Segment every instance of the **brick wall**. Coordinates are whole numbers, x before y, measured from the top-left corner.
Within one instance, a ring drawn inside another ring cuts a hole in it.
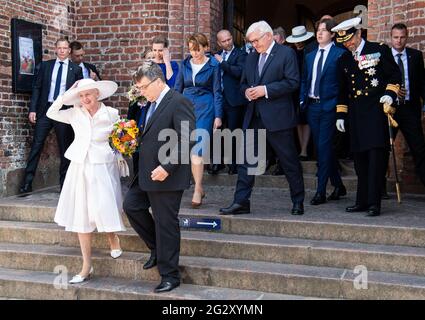
[[[153,36],[161,34],[169,38],[173,60],[181,60],[188,52],[184,41],[191,32],[205,32],[211,41],[211,50],[215,51],[215,33],[222,28],[223,16],[223,0],[56,0],[0,0],[0,196],[16,192],[25,166],[32,135],[32,128],[28,123],[27,118],[29,95],[17,95],[11,93],[11,63],[10,18],[20,18],[44,25],[43,36],[44,59],[53,58],[54,41],[61,35],[68,35],[71,40],[80,40],[85,46],[87,55],[86,60],[97,65],[104,79],[116,81],[120,87],[117,94],[106,103],[119,108],[124,115],[127,108],[127,100],[125,93],[130,84],[130,73],[136,69],[141,53],[147,49]],[[425,2],[417,0],[369,0],[369,36],[371,40],[388,40],[388,27],[395,22],[408,20],[411,31],[413,46],[424,51],[425,47]],[[55,138],[52,134],[48,139],[39,168],[35,188],[57,183],[57,154]],[[405,181],[415,186],[416,181],[408,157],[404,155],[406,148],[399,138],[398,152]]]
[[[410,38],[408,45],[423,52],[425,51],[425,1],[385,0],[369,0],[369,23],[368,38],[373,41],[390,43],[390,31],[393,24],[401,22],[408,26]],[[425,188],[417,177],[414,172],[414,164],[408,147],[401,133],[398,134],[396,144],[396,149],[398,169],[402,182],[402,188],[404,192],[425,193]],[[423,126],[425,129],[425,121],[423,121]]]
[[[34,0],[29,1],[17,0],[10,1],[0,0],[0,196],[15,193],[22,177],[31,140],[33,128],[29,123],[27,119],[30,94],[12,94],[12,70],[10,28],[11,18],[18,18],[44,25],[43,31],[43,39],[44,59],[53,58],[54,41],[61,35],[71,35],[73,31],[73,1],[52,0],[46,3],[46,1]],[[48,138],[41,160],[34,187],[41,187],[53,183],[57,183],[56,177],[49,174],[52,168],[58,168],[57,151],[55,138],[53,134]]]

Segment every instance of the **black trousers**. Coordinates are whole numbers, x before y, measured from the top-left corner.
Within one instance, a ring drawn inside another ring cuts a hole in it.
[[[141,238],[142,238],[153,255],[156,255],[158,268],[162,280],[176,283],[180,283],[180,275],[178,267],[179,263],[180,247],[180,230],[178,217],[183,191],[146,192],[141,190],[137,182],[135,182],[127,194],[123,203],[124,210],[128,217],[131,225]],[[152,216],[149,211],[149,206],[152,210]]]
[[[421,110],[418,106],[413,106],[410,102],[406,102],[398,106],[394,117],[400,127],[393,129],[395,138],[400,128],[412,155],[415,165],[416,173],[425,186],[425,140],[422,127]],[[389,160],[388,162],[389,153],[387,153],[387,158],[386,163],[388,166]]]
[[[244,116],[246,107],[245,105],[239,106],[232,106],[228,105],[225,101],[223,110],[224,114],[224,120],[226,124],[226,128],[232,131],[238,129],[242,129],[243,121]],[[236,166],[236,155],[238,151],[238,146],[236,145],[236,141],[232,141],[232,162],[231,166],[234,167]]]
[[[368,207],[374,205],[380,208],[381,206],[381,195],[383,184],[382,178],[386,167],[385,162],[387,151],[385,148],[378,148],[360,152],[353,152],[355,170],[358,177],[357,189],[356,204],[363,207]]]
[[[65,152],[74,139],[74,133],[72,127],[68,124],[55,121],[49,118],[45,114],[41,116],[37,115],[38,116],[35,127],[31,149],[27,162],[27,166],[25,172],[24,184],[32,184],[45,141],[52,128],[55,129],[59,150],[60,160],[60,167],[59,171],[60,177],[60,184],[62,187],[70,161],[63,156]]]
[[[292,202],[295,203],[303,203],[305,195],[303,176],[301,164],[299,159],[294,140],[293,129],[290,129],[273,132],[267,131],[267,141],[277,156],[284,171],[289,184]],[[255,181],[255,175],[248,175],[248,169],[256,166],[247,163],[245,156],[245,164],[238,166],[238,179],[234,198],[234,202],[240,204],[247,204],[249,201]],[[266,129],[260,117],[256,115],[254,115],[249,128],[255,130],[255,135],[256,139],[254,143],[254,153],[258,155],[258,129]],[[245,133],[245,141],[247,136]],[[260,156],[265,158],[265,155]]]

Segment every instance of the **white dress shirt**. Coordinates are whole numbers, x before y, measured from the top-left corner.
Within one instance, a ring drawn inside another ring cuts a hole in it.
[[[406,92],[405,100],[410,100],[410,86],[408,70],[408,65],[407,52],[405,48],[402,52],[399,52],[393,48],[392,49],[392,53],[397,64],[398,66],[398,54],[402,54],[401,57],[402,63],[403,61],[404,71],[404,80]]]
[[[60,64],[60,60],[57,58],[54,66],[51,80],[51,84],[48,99],[48,101],[52,103],[54,100],[54,94],[56,83],[57,75],[59,70]],[[64,94],[66,90],[66,82],[68,70],[69,63],[69,59],[68,58],[63,61],[62,72],[61,83],[60,87],[59,94],[60,95]]]
[[[90,73],[89,71],[86,67],[82,61],[79,65],[82,68],[83,76],[84,79],[89,79],[90,77]]]
[[[317,74],[317,67],[321,54],[321,49],[324,49],[323,56],[322,71],[325,64],[328,55],[331,49],[334,44],[335,43],[331,42],[323,48],[319,46],[314,62],[313,66],[313,70],[312,79],[309,92],[309,97],[312,98],[320,98],[314,96],[314,86],[316,82]]]
[[[353,56],[357,57],[360,56],[361,53],[365,45],[365,40],[362,38],[361,42],[359,46],[353,54]]]

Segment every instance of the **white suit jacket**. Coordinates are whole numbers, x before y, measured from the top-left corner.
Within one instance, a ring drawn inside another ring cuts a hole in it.
[[[64,110],[60,110],[63,104],[62,99],[60,95],[47,111],[47,116],[52,119],[61,122],[66,123],[71,125],[75,134],[75,139],[65,153],[66,158],[77,163],[84,163],[87,156],[89,162],[95,164],[117,161],[117,158],[109,145],[108,138],[114,123],[119,120],[118,110],[110,107],[106,107],[102,102],[100,108],[92,118],[89,113],[85,108],[78,106]]]

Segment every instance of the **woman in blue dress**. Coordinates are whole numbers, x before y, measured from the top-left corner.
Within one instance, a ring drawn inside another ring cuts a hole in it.
[[[197,152],[192,154],[192,172],[195,183],[195,188],[192,200],[192,207],[197,208],[202,204],[202,200],[205,195],[202,184],[204,165],[203,157],[209,160],[209,152],[205,152],[209,149],[210,143],[210,136],[212,139],[213,130],[220,128],[222,124],[223,108],[223,101],[221,85],[221,71],[219,63],[214,57],[208,57],[206,53],[209,47],[208,39],[203,33],[195,33],[188,38],[187,43],[190,54],[186,59],[182,61],[181,68],[176,80],[175,89],[183,94],[193,103],[195,111],[197,133],[198,137]],[[208,134],[208,139],[204,136],[200,137],[200,130]]]
[[[166,80],[167,85],[171,88],[174,88],[176,78],[178,74],[179,68],[177,61],[171,61],[170,53],[168,47],[168,40],[161,36],[158,36],[153,39],[152,48],[152,52],[154,56],[153,61],[159,65],[163,72]]]

